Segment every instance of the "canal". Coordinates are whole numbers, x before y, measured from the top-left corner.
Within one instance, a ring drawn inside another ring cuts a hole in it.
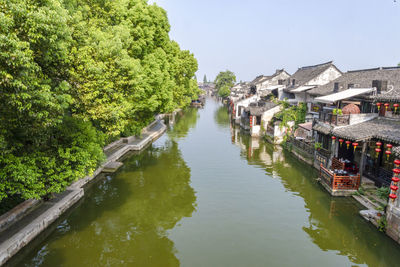
[[[132,154],[124,160],[124,165],[117,173],[105,176],[87,190],[85,198],[72,210],[54,225],[54,229],[15,257],[10,264],[18,266],[230,266],[396,266],[400,263],[400,246],[361,218],[357,213],[361,207],[351,198],[331,198],[316,181],[317,172],[278,147],[253,139],[230,126],[227,109],[209,98],[204,109],[189,109],[164,136],[140,154]]]

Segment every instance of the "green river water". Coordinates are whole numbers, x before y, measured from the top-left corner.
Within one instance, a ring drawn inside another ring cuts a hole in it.
[[[296,159],[289,153],[279,148],[250,137],[231,127],[226,108],[209,98],[204,109],[189,109],[164,136],[140,154],[132,154],[124,160],[124,166],[116,173],[102,177],[86,191],[85,198],[54,225],[53,230],[49,231],[12,260],[10,265],[21,266],[242,266],[400,266],[400,246],[357,215],[361,207],[351,198],[332,198],[315,180],[319,174],[314,169]]]

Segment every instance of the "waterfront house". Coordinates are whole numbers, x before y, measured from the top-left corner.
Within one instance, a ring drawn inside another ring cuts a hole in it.
[[[283,69],[278,69],[274,74],[267,79],[260,81],[257,86],[257,90],[258,94],[263,95],[265,96],[270,94],[277,98],[283,94],[283,89],[285,88],[285,84],[287,84],[289,77],[290,79],[290,74]]]
[[[279,112],[283,107],[274,102],[270,101],[262,100],[258,100],[260,101],[250,103],[248,107],[244,109],[244,111],[242,114],[240,124],[243,129],[250,131],[250,135],[254,137],[258,137],[264,135],[267,126],[272,119],[275,114]]]
[[[249,118],[250,114],[242,114],[245,108],[249,107],[250,103],[258,103],[262,99],[267,99],[271,96],[278,96],[278,89],[283,89],[284,85],[283,85],[290,75],[283,69],[281,69],[276,71],[273,75],[267,76],[262,75],[258,76],[250,83],[238,84],[231,88],[230,105],[230,112],[232,115],[232,119],[236,124],[240,124],[245,129],[250,130],[250,124],[244,124],[240,121],[246,121],[250,122]],[[261,118],[269,118],[271,112],[275,112],[276,111],[267,112],[266,107],[262,107],[263,111],[259,110],[257,112],[258,121],[261,123]],[[255,131],[254,134],[258,136],[260,131]],[[271,105],[267,103],[267,107]],[[240,119],[243,115],[243,120]],[[261,104],[255,104],[258,106]],[[265,113],[264,115],[260,113]]]
[[[383,67],[381,68],[377,68],[360,70],[348,71],[338,78],[322,86],[317,87],[308,91],[308,93],[312,99],[338,93],[336,96],[340,98],[344,98],[340,104],[345,105],[352,103],[359,106],[361,113],[371,113],[375,108],[371,97],[360,90],[355,90],[351,91],[356,94],[349,97],[349,89],[363,89],[376,88],[376,95],[384,95],[390,91],[392,95],[396,95],[395,90],[396,88],[400,88],[400,67]],[[315,115],[318,116],[318,113],[324,111],[323,113],[329,112],[335,108],[341,108],[330,105],[328,96],[328,103],[317,101],[313,101],[311,109],[315,111]],[[385,112],[385,109],[381,109],[380,112]]]
[[[308,103],[308,108],[310,111],[311,107],[312,99],[308,93],[308,91],[318,86],[324,85],[341,76],[342,72],[331,62],[328,62],[316,65],[303,67],[299,68],[288,80],[286,87],[283,91],[284,92],[280,99],[287,98],[289,103],[293,104],[302,103]]]
[[[329,152],[321,162],[324,168],[332,167],[350,170],[359,174],[361,178],[366,177],[375,182],[376,186],[389,186],[391,181],[392,160],[396,146],[400,146],[400,117],[398,108],[400,101],[399,93],[400,85],[400,68],[394,67],[390,68],[381,68],[348,72],[328,85],[314,89],[310,94],[326,94],[330,92],[335,92],[328,95],[316,97],[315,101],[322,105],[319,118],[315,119],[313,128],[316,140],[323,148]]]

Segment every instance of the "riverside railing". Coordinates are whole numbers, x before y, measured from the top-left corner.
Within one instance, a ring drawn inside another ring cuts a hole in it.
[[[321,164],[320,167],[320,177],[321,181],[328,185],[333,190],[358,190],[360,183],[360,174],[347,176],[338,175],[336,174],[332,171],[326,168]]]

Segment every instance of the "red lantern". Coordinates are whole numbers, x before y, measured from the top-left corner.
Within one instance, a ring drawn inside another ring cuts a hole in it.
[[[331,138],[334,145],[337,138],[334,136],[331,137]]]
[[[397,112],[397,110],[400,105],[396,103],[396,104],[393,105],[393,106],[395,110],[393,111]]]
[[[344,141],[343,139],[339,139],[340,146],[342,146],[342,145]]]
[[[355,143],[352,144],[354,148],[354,153],[355,151],[357,148],[357,147],[359,144],[355,142]]]
[[[400,173],[400,169],[396,169],[398,168],[394,169],[393,170],[393,171],[396,177],[398,177]]]
[[[392,201],[393,203],[396,199],[398,197],[394,194],[390,194],[389,197]]]
[[[393,145],[391,144],[387,144],[386,146],[390,151],[392,149]]]
[[[384,105],[385,107],[386,112],[387,111],[390,105],[389,103],[385,103]]]
[[[346,141],[347,149],[349,149],[351,142],[352,141]]]
[[[396,159],[394,162],[394,163],[397,168],[400,167],[400,160]]]
[[[386,156],[387,154],[387,160],[389,160],[389,158],[392,153],[391,151],[387,150],[388,151],[385,151]]]
[[[379,154],[382,150],[380,148],[376,148],[375,150],[376,154],[376,159],[379,155]]]
[[[379,149],[382,145],[382,144],[379,140],[376,144],[376,147],[377,145]]]
[[[379,103],[379,101],[376,105],[378,109],[378,112],[380,110],[382,103]]]
[[[399,189],[398,186],[393,185],[389,187],[391,188],[390,189],[395,192]]]
[[[400,178],[396,177],[393,177],[392,180],[394,185],[397,186],[398,182],[399,184]]]

